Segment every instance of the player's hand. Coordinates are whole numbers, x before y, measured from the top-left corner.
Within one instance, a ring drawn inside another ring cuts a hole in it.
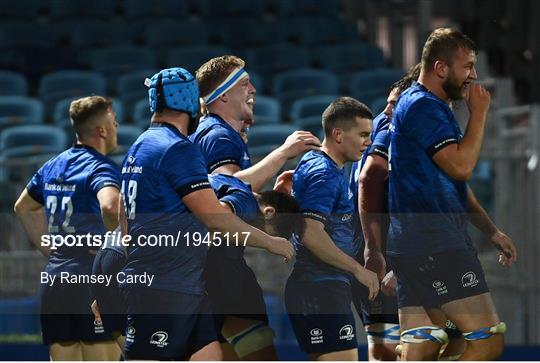
[[[283,152],[287,159],[293,158],[306,151],[311,150],[318,150],[322,146],[320,140],[315,136],[311,133],[307,131],[296,131],[288,136],[284,144],[280,146],[281,151]]]
[[[364,267],[367,269],[376,273],[381,282],[386,273],[386,262],[384,256],[381,251],[371,250],[366,248],[364,251],[364,260],[365,262]]]
[[[294,172],[294,170],[287,170],[279,175],[276,180],[274,185],[273,190],[281,192],[290,195],[292,191],[292,183],[293,185],[292,179]]]
[[[272,237],[267,249],[268,252],[278,255],[283,256],[286,263],[293,258],[295,254],[295,250],[293,244],[288,240],[284,238],[278,237]]]
[[[510,267],[513,263],[517,261],[517,252],[516,248],[512,239],[501,231],[497,231],[491,236],[490,241],[499,251],[499,262],[502,266],[506,267]]]
[[[469,89],[467,103],[470,113],[477,113],[486,114],[489,108],[491,95],[483,86],[475,83],[469,83]]]
[[[94,300],[91,305],[91,309],[94,316],[94,320],[97,321],[101,322],[101,318],[98,305],[96,300]]]
[[[386,274],[381,283],[381,292],[387,296],[396,296],[397,280],[392,270]]]
[[[373,272],[366,269],[359,265],[358,264],[358,268],[354,275],[354,276],[358,281],[369,289],[369,300],[373,301],[375,299],[379,292],[380,287],[379,282],[377,275]]]

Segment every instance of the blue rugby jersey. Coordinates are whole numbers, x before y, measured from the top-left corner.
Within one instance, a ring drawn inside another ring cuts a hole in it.
[[[234,214],[241,218],[248,223],[256,219],[259,210],[259,206],[257,200],[253,194],[250,186],[234,176],[219,174],[211,174],[209,178],[210,183],[219,200],[228,204],[231,208]],[[232,237],[229,239],[231,244],[228,248],[224,243],[218,247],[215,246],[210,248],[219,248],[224,256],[231,258],[243,258],[244,246],[235,246],[236,240]],[[239,237],[238,242],[243,243],[244,237]]]
[[[151,288],[194,294],[204,294],[203,270],[208,246],[204,244],[194,245],[196,233],[205,236],[208,230],[188,209],[182,201],[183,197],[195,191],[210,187],[207,176],[205,160],[198,145],[193,144],[173,126],[166,123],[153,125],[138,138],[128,151],[122,167],[122,193],[125,207],[129,233],[132,237],[132,244],[128,249],[128,261],[123,271],[129,275],[147,273],[155,275]],[[148,236],[165,236],[174,236],[175,245],[152,245],[138,243],[140,241],[148,241]]]
[[[293,195],[299,203],[302,214],[307,218],[311,218],[321,222],[325,225],[325,230],[337,247],[349,255],[354,256],[358,247],[353,238],[353,223],[352,218],[354,211],[353,194],[349,187],[349,183],[344,169],[339,167],[328,155],[323,152],[310,151],[302,157],[293,175]],[[329,265],[320,260],[305,247],[298,235],[293,235],[292,239],[297,251],[297,255],[294,270],[299,279],[307,281],[339,280],[350,283],[350,274],[344,271]]]
[[[110,186],[120,189],[119,184],[120,175],[114,162],[90,146],[76,145],[48,161],[39,169],[28,184],[27,189],[30,196],[45,207],[49,236],[60,236],[100,236],[101,241],[106,232],[97,195],[100,189]],[[87,242],[94,243],[93,237],[92,240],[81,239],[83,245],[68,246],[63,244],[56,249],[52,249],[45,271],[55,276],[64,271],[73,274],[87,274],[91,272],[94,255],[90,251],[96,251],[100,246],[89,246]]]
[[[229,164],[234,164],[239,166],[241,170],[248,169],[251,165],[250,157],[246,145],[238,132],[233,129],[230,125],[219,116],[215,114],[210,114],[202,118],[195,133],[189,137],[192,142],[200,145],[202,151],[207,161],[208,171],[210,173],[221,166]]]
[[[438,167],[432,159],[433,155],[450,144],[459,143],[462,138],[462,133],[453,113],[446,103],[431,93],[421,83],[416,83],[401,94],[399,101],[394,110],[390,130],[391,137],[389,167],[389,210],[391,221],[387,251],[388,255],[402,255],[406,256],[423,255],[446,251],[470,248],[471,242],[467,232],[467,183],[454,180]]]

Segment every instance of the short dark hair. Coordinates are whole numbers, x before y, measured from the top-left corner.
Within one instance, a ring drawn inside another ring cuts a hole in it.
[[[397,81],[391,86],[390,91],[394,91],[400,94],[412,85],[413,82],[418,80],[421,69],[422,64],[420,62],[414,66],[410,68],[408,72],[404,77]]]
[[[285,193],[273,190],[269,190],[259,194],[259,203],[268,205],[275,209],[275,214],[273,218],[266,221],[266,224],[273,226],[278,236],[289,239],[293,233],[300,235],[304,232],[305,226],[305,222],[300,212],[300,206],[294,197]]]
[[[373,119],[372,111],[363,103],[351,97],[340,97],[332,102],[325,110],[322,115],[322,125],[326,136],[331,136],[333,128],[342,128],[345,132],[355,125],[356,117],[360,118]]]
[[[474,42],[464,34],[457,30],[450,28],[438,28],[433,31],[428,38],[423,48],[421,60],[423,69],[427,70],[432,68],[437,60],[442,60],[450,66],[452,63],[452,57],[459,48],[475,51],[475,55],[478,51]]]
[[[73,125],[78,136],[83,137],[87,135],[93,128],[97,119],[107,113],[108,110],[112,109],[112,101],[106,97],[100,96],[88,96],[72,101],[69,110],[69,114]]]

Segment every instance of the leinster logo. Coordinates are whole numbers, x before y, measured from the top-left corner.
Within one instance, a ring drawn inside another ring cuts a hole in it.
[[[475,287],[479,282],[474,272],[471,271],[466,273],[462,276],[462,283],[463,287]]]
[[[150,339],[150,344],[156,345],[157,347],[161,348],[166,347],[169,343],[167,342],[168,336],[167,332],[162,331],[158,331],[153,334]]]
[[[344,325],[340,330],[339,335],[339,339],[342,340],[352,340],[354,337],[354,330],[352,326],[353,325]]]
[[[127,164],[132,164],[134,163],[136,158],[133,156],[129,156],[127,162],[129,163]]]

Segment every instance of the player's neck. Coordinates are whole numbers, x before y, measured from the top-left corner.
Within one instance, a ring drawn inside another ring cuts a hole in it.
[[[164,115],[165,114],[160,115],[154,114],[151,119],[152,123],[166,123],[171,125],[178,129],[181,134],[187,137],[188,131],[189,118],[187,114],[170,115],[172,114]]]
[[[82,140],[77,139],[76,145],[82,145],[86,146],[91,147],[101,154],[103,155],[107,155],[106,147],[104,143],[94,139],[87,139],[80,141]]]
[[[449,104],[450,100],[448,96],[444,90],[440,81],[436,76],[435,74],[426,74],[422,72],[421,73],[417,81],[429,90],[428,91],[436,96],[445,102]]]
[[[320,150],[324,152],[326,154],[337,164],[339,168],[343,168],[347,160],[346,160],[338,149],[336,144],[330,142],[326,139],[322,142],[322,146]]]
[[[237,118],[228,110],[224,108],[209,108],[210,112],[215,114],[219,116],[221,118],[235,130],[235,131],[240,132],[244,124],[243,120],[237,120]]]

